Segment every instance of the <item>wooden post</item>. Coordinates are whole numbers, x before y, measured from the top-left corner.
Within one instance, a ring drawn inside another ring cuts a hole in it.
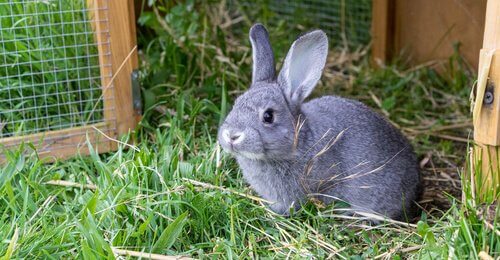
[[[395,4],[394,0],[373,0],[372,9],[372,60],[375,65],[379,65],[383,64],[388,61],[391,57],[394,47],[394,30],[395,26],[394,22],[395,12]]]
[[[115,122],[116,133],[118,137],[127,133],[136,126],[140,119],[140,115],[134,109],[133,104],[131,74],[134,69],[138,68],[138,61],[136,43],[136,30],[133,0],[122,0],[118,1],[112,0],[107,1],[95,0],[88,0],[88,4],[94,15],[94,23],[98,44],[102,78],[101,83],[103,87],[104,103],[104,121]]]
[[[115,104],[113,86],[111,80],[113,75],[111,55],[111,51],[109,31],[109,27],[108,23],[109,19],[108,6],[107,1],[91,0],[87,0],[87,7],[88,7],[91,25],[94,32],[95,42],[98,50],[101,82],[103,107],[103,116],[106,123],[111,129],[115,130],[117,124],[114,124],[115,112]],[[111,144],[111,149],[113,150],[117,148],[117,144]],[[116,132],[113,132],[111,138],[116,138]]]
[[[473,161],[473,166],[471,170],[475,183],[476,196],[481,200],[486,200],[490,201],[499,198],[500,169],[499,164],[500,128],[500,0],[488,0],[487,4],[484,36],[483,41],[483,48],[481,49],[479,66],[478,70],[479,74],[473,117],[474,123],[474,137],[475,141]]]
[[[109,20],[110,40],[112,56],[112,65],[114,80],[113,84],[115,91],[115,115],[117,123],[117,132],[119,136],[126,133],[135,128],[140,117],[134,109],[132,95],[132,86],[131,77],[132,71],[138,67],[138,62],[136,44],[136,38],[134,10],[134,5],[133,0],[120,1],[112,0],[108,1],[109,9]],[[120,67],[125,62],[125,66]],[[133,55],[129,55],[132,51]]]

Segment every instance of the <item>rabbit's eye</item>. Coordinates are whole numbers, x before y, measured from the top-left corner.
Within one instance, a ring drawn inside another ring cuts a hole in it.
[[[269,109],[267,110],[263,113],[263,122],[269,124],[273,123],[274,119],[273,110]]]

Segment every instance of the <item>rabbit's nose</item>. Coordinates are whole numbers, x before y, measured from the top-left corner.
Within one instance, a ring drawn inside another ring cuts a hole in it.
[[[224,132],[222,133],[224,140],[228,143],[233,144],[237,144],[244,140],[245,134],[242,132],[229,131],[228,129],[222,131]]]

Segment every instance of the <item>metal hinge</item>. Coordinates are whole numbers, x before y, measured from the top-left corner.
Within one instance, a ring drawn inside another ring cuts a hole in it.
[[[139,70],[136,69],[132,71],[131,76],[133,105],[133,107],[137,114],[142,114],[142,110],[143,108],[142,106],[141,91],[139,79]]]

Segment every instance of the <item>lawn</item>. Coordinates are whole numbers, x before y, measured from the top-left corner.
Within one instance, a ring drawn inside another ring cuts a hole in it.
[[[28,143],[7,154],[7,163],[1,166],[0,181],[0,258],[113,258],[126,251],[206,258],[320,258],[350,259],[381,258],[385,259],[418,258],[424,259],[500,257],[499,213],[495,205],[479,203],[472,193],[468,178],[470,171],[468,156],[471,121],[469,111],[469,94],[475,79],[473,71],[461,58],[458,51],[445,62],[440,73],[427,66],[411,67],[401,58],[384,67],[376,69],[370,65],[369,48],[364,45],[338,44],[332,47],[327,66],[316,95],[333,94],[360,100],[386,116],[408,136],[417,151],[421,164],[425,188],[421,202],[422,212],[416,223],[406,224],[388,220],[379,225],[372,225],[363,219],[343,216],[334,205],[326,206],[311,202],[287,219],[270,212],[244,182],[234,159],[222,152],[216,141],[217,127],[237,96],[247,89],[250,81],[251,55],[246,33],[252,23],[249,15],[235,7],[227,8],[226,4],[209,1],[175,3],[161,0],[146,2],[153,4],[139,19],[138,36],[144,107],[144,116],[138,128],[123,140],[135,139],[134,146],[128,147],[120,146],[119,151],[100,155],[96,152],[65,161],[46,163],[39,159]],[[290,32],[295,34],[302,29],[279,23],[269,28],[278,61],[283,58],[290,44]]]

